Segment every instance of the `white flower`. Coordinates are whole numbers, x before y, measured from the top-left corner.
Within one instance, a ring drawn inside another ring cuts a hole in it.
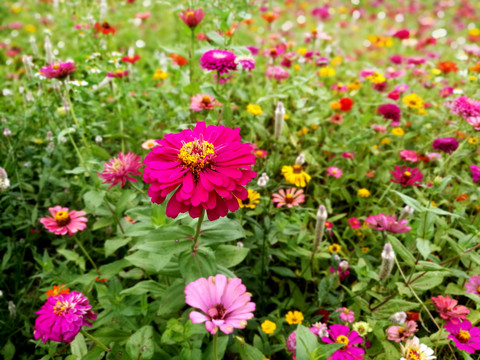
[[[262,174],[259,178],[257,182],[257,185],[262,188],[266,186],[269,180],[267,173],[262,173]]]
[[[298,155],[295,162],[296,165],[303,165],[305,162],[305,155],[302,153]]]
[[[390,317],[389,320],[394,324],[400,325],[405,323],[407,316],[408,315],[404,312],[397,312]]]
[[[13,91],[12,91],[8,89],[3,89],[2,92],[3,96],[11,96],[13,95]]]
[[[4,137],[5,135],[6,137],[11,136],[12,133],[10,129],[8,128],[4,128],[3,133]]]
[[[432,360],[437,358],[434,355],[434,350],[430,348],[424,344],[419,344],[419,338],[415,337],[406,341],[405,345],[400,344],[402,355],[403,355],[399,360]]]
[[[97,67],[93,67],[89,69],[88,72],[94,74],[102,73],[101,72],[101,70]]]
[[[68,82],[72,85],[77,86],[87,86],[88,84],[89,83],[83,80],[76,80]]]
[[[95,142],[97,143],[101,143],[103,140],[102,136],[98,135],[95,137]]]

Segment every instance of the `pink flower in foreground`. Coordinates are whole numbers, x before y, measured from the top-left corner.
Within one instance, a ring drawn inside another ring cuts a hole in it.
[[[345,322],[352,323],[355,321],[355,316],[354,312],[345,307],[342,307],[335,310],[340,313],[340,319]]]
[[[376,230],[389,232],[394,233],[406,233],[411,231],[411,228],[406,224],[408,224],[407,220],[402,220],[399,222],[396,221],[396,217],[381,213],[379,214],[370,216],[366,218],[365,222],[372,228]]]
[[[440,295],[437,297],[433,297],[431,298],[436,308],[436,310],[442,318],[452,323],[457,323],[465,319],[466,315],[471,312],[465,306],[459,305],[457,300],[451,299],[447,294],[446,298]]]
[[[477,350],[480,350],[480,328],[472,326],[471,322],[465,320],[465,321],[456,323],[448,322],[443,327],[451,334],[447,337],[452,340],[455,344],[458,349],[463,350],[469,353],[473,353]]]
[[[327,174],[328,176],[332,176],[336,178],[340,178],[343,174],[341,170],[339,168],[335,167],[329,167],[327,170]]]
[[[192,97],[191,98],[190,109],[198,112],[204,110],[212,110],[216,108],[214,107],[222,106],[222,104],[217,101],[213,96],[205,94],[198,94]]]
[[[408,321],[405,325],[407,326],[403,327],[405,326],[393,326],[389,327],[386,331],[387,339],[391,341],[399,342],[407,340],[410,337],[414,335],[414,333],[418,331],[416,322],[414,321]]]
[[[68,208],[64,208],[60,206],[56,206],[48,209],[52,217],[48,216],[40,219],[40,221],[45,227],[49,231],[57,235],[64,235],[68,233],[69,236],[73,236],[76,232],[84,230],[86,228],[86,224],[89,220],[83,216],[87,214],[83,211],[79,211],[71,210],[70,212]]]
[[[423,175],[418,168],[412,169],[409,167],[395,165],[395,170],[390,172],[394,178],[389,181],[402,185],[402,187],[413,186],[420,186],[419,182],[423,180]]]
[[[74,72],[77,68],[73,62],[60,62],[55,63],[51,63],[45,66],[40,69],[40,73],[47,78],[63,79]]]
[[[110,184],[109,189],[119,183],[121,183],[120,187],[124,186],[127,180],[134,182],[138,181],[130,176],[137,175],[141,175],[141,172],[139,170],[143,165],[140,160],[140,156],[139,156],[132,152],[126,153],[128,154],[119,153],[116,158],[113,158],[104,164],[104,168],[102,173],[98,173],[98,176],[104,180],[103,184]]]
[[[191,28],[195,28],[203,19],[205,14],[202,8],[194,10],[195,9],[187,9],[183,11],[182,11],[178,14],[181,19],[187,26]]]
[[[293,206],[297,206],[305,201],[305,197],[302,189],[297,190],[294,186],[293,188],[284,190],[282,189],[272,195],[273,200],[272,201],[277,204],[277,208],[285,205],[289,208],[292,208]]]
[[[465,285],[466,291],[468,293],[470,293],[480,295],[480,275],[475,275],[471,277]]]
[[[242,186],[249,183],[257,174],[251,170],[256,161],[250,144],[241,144],[240,128],[233,129],[223,126],[206,125],[205,122],[198,122],[193,130],[188,129],[176,134],[167,134],[147,156],[145,161],[144,182],[151,184],[148,193],[154,203],[162,203],[170,192],[174,192],[167,205],[166,212],[167,216],[174,218],[180,213],[188,212],[192,218],[199,218],[205,208],[208,217],[211,221],[227,215],[228,211],[236,211],[239,207],[237,199],[244,200],[248,197],[248,191]]]
[[[341,348],[335,351],[327,360],[342,360],[363,359],[362,355],[366,352],[364,349],[354,345],[360,344],[364,341],[356,331],[351,331],[350,333],[348,326],[340,325],[331,325],[328,331],[329,336],[323,337],[321,339],[323,342],[331,344],[332,343],[337,343],[344,344]]]
[[[350,223],[351,228],[356,229],[360,228],[361,227],[361,223],[357,218],[353,217],[349,219],[348,218],[349,225]]]
[[[185,302],[189,305],[202,311],[202,313],[197,311],[191,312],[189,316],[191,321],[196,324],[200,323],[204,323],[207,330],[212,334],[216,334],[219,328],[224,334],[229,334],[233,332],[234,328],[243,329],[247,325],[247,321],[253,318],[253,312],[255,309],[255,303],[251,302],[251,294],[246,292],[246,288],[242,283],[241,279],[237,278],[227,279],[226,275],[220,274],[207,278],[201,278],[189,283],[185,289]]]
[[[68,343],[72,342],[80,330],[82,326],[92,327],[90,320],[95,320],[98,316],[92,312],[87,298],[82,293],[76,292],[71,293],[48,297],[41,309],[35,313],[39,315],[35,322],[34,331],[34,339],[40,339],[44,344],[48,340],[59,342],[64,342]]]

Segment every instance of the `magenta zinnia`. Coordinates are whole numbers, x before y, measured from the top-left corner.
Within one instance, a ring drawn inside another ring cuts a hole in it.
[[[182,11],[178,14],[181,19],[187,26],[191,28],[195,28],[203,19],[205,14],[202,8],[199,9],[187,9],[183,11]]]
[[[218,72],[220,75],[229,73],[229,71],[234,71],[237,69],[236,58],[235,54],[229,51],[223,50],[209,50],[202,55],[200,59],[200,64],[202,68],[207,70],[214,71]]]
[[[420,186],[419,182],[423,180],[423,175],[418,168],[411,169],[410,167],[400,166],[396,165],[394,171],[390,171],[393,177],[390,181],[402,185],[403,187],[412,186]]]
[[[228,211],[235,211],[239,208],[238,199],[245,200],[248,196],[248,191],[242,186],[249,183],[257,174],[250,169],[255,163],[255,156],[249,143],[241,144],[240,128],[233,129],[223,126],[206,125],[205,122],[198,122],[194,129],[188,129],[176,134],[168,134],[161,140],[157,141],[159,145],[152,149],[145,159],[144,182],[151,184],[148,193],[154,203],[163,203],[169,193],[174,192],[167,205],[166,212],[167,216],[174,218],[180,213],[184,213],[188,211],[191,217],[198,218],[206,210],[208,219],[212,221],[227,215]]]
[[[396,221],[396,217],[390,215],[386,215],[382,213],[370,216],[365,219],[365,222],[372,228],[376,230],[389,232],[394,233],[406,233],[411,231],[411,228],[406,224],[408,224],[407,220],[402,220],[399,222]]]
[[[127,180],[134,182],[138,181],[130,176],[137,175],[141,175],[141,172],[139,170],[142,166],[140,159],[140,157],[132,152],[126,153],[128,154],[119,153],[116,158],[113,158],[104,164],[104,169],[102,173],[97,175],[105,181],[101,184],[110,184],[109,189],[119,183],[122,188],[125,184]]]
[[[52,217],[48,216],[40,219],[40,221],[45,227],[49,231],[57,235],[64,235],[68,233],[69,236],[73,236],[76,232],[84,230],[86,227],[86,222],[89,220],[83,216],[87,214],[83,211],[79,211],[71,210],[70,212],[68,208],[59,206],[57,206],[48,209]]]
[[[51,63],[45,66],[40,69],[40,73],[47,78],[63,79],[74,72],[77,68],[73,62],[62,62],[60,61],[56,63]]]
[[[194,311],[190,313],[190,319],[194,324],[204,323],[207,330],[212,334],[216,334],[219,328],[224,334],[229,334],[233,332],[234,328],[243,329],[247,325],[247,321],[253,318],[253,312],[255,309],[255,303],[251,302],[251,294],[246,292],[246,288],[242,283],[241,279],[237,278],[233,278],[227,279],[226,275],[220,274],[207,278],[201,278],[189,283],[185,289],[185,302],[189,305],[202,311],[203,312]]]
[[[35,313],[39,315],[35,322],[34,331],[34,339],[41,338],[44,344],[48,340],[59,342],[64,342],[68,343],[72,342],[80,330],[82,326],[92,327],[90,320],[95,320],[98,316],[91,311],[91,305],[89,305],[88,298],[81,293],[77,292],[48,297],[41,309]]]
[[[334,343],[343,344],[343,346],[330,356],[328,360],[341,360],[362,359],[365,352],[365,350],[360,347],[356,346],[356,344],[361,344],[363,340],[358,333],[352,330],[350,333],[348,326],[340,325],[332,325],[328,330],[329,336],[323,337],[321,338],[323,342],[328,343]]]
[[[450,333],[448,336],[449,339],[453,340],[457,348],[473,354],[476,350],[480,350],[480,329],[472,325],[470,321],[465,320],[462,322],[457,323],[447,322],[444,328]]]

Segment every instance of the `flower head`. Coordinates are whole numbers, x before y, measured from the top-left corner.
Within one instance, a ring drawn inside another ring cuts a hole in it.
[[[475,295],[480,295],[480,275],[475,275],[471,277],[465,285],[466,291],[468,293],[477,294]]]
[[[191,97],[190,109],[199,112],[203,110],[212,110],[216,107],[222,106],[222,104],[217,101],[214,96],[213,96],[206,94],[198,94]]]
[[[379,106],[377,110],[377,113],[382,116],[386,119],[392,121],[391,124],[393,126],[398,126],[400,123],[401,116],[401,112],[400,107],[395,104],[387,103],[389,104],[384,104]]]
[[[361,222],[355,217],[351,217],[353,218],[348,219],[349,224],[351,228],[356,229],[360,228],[361,226]]]
[[[477,350],[480,350],[480,329],[472,325],[470,321],[464,320],[464,321],[455,323],[451,322],[447,322],[443,327],[450,333],[448,337],[450,339],[454,342],[458,349],[463,350],[469,353],[473,353]]]
[[[68,294],[61,294],[47,298],[46,302],[36,314],[39,315],[35,322],[34,331],[34,339],[40,338],[44,344],[48,340],[71,343],[80,330],[82,326],[92,327],[90,320],[95,320],[98,316],[91,311],[91,306],[88,302],[88,298],[81,293],[77,292],[73,292]]]
[[[60,61],[56,63],[51,63],[43,67],[39,70],[42,75],[47,78],[63,79],[74,72],[77,68],[73,62],[62,62]]]
[[[332,176],[336,178],[340,178],[343,174],[341,170],[339,168],[335,167],[332,166],[327,169],[327,174],[328,176]]]
[[[227,74],[231,71],[235,71],[237,68],[235,61],[236,57],[234,53],[224,50],[210,50],[206,52],[201,56],[200,60],[200,64],[202,68],[207,70],[214,71],[218,72],[220,75]]]
[[[421,186],[417,183],[422,181],[423,175],[418,168],[412,169],[409,167],[395,165],[395,170],[390,172],[394,178],[389,181],[402,185],[402,187],[413,186]]]
[[[284,165],[282,168],[282,173],[285,177],[286,181],[298,187],[305,187],[307,183],[311,180],[311,176],[303,170],[302,165],[296,164],[292,166]]]
[[[404,104],[411,108],[418,109],[423,108],[424,106],[423,100],[421,97],[414,93],[411,94],[407,95],[402,99],[402,100]]]
[[[244,200],[248,197],[248,191],[242,186],[249,183],[257,174],[250,169],[255,163],[255,158],[250,144],[241,144],[240,128],[233,129],[223,126],[206,126],[205,122],[198,122],[194,129],[188,129],[176,134],[167,134],[145,158],[144,182],[151,184],[148,193],[154,203],[163,203],[169,193],[174,192],[167,205],[166,212],[167,216],[174,218],[180,213],[189,212],[190,216],[196,218],[200,216],[204,208],[207,212],[208,219],[212,221],[226,215],[230,211],[235,211],[240,207],[237,199]]]
[[[242,200],[238,199],[239,204],[240,208],[246,208],[255,209],[258,204],[260,201],[260,193],[251,189],[248,189],[248,196],[246,199]]]
[[[243,329],[247,325],[247,321],[253,318],[253,312],[255,309],[255,303],[251,302],[251,294],[248,293],[240,278],[228,278],[222,274],[206,278],[200,278],[188,284],[185,288],[185,302],[189,305],[203,312],[192,311],[189,316],[191,321],[196,324],[200,323],[204,323],[207,330],[212,334],[216,334],[219,328],[224,334],[229,334],[233,332],[234,328]]]
[[[280,66],[270,66],[266,69],[265,73],[266,77],[270,80],[275,80],[279,83],[289,78],[290,74],[287,70]]]
[[[335,310],[340,313],[340,319],[345,322],[352,323],[355,321],[355,316],[354,312],[345,307],[342,307]]]
[[[419,155],[414,151],[412,150],[401,150],[399,153],[400,156],[403,161],[408,161],[414,163],[418,162],[420,159]]]
[[[353,330],[357,332],[362,337],[367,335],[368,333],[373,331],[373,329],[367,322],[361,321],[362,322],[357,322],[352,325]]]
[[[472,178],[474,182],[478,182],[480,179],[480,166],[474,165],[470,165],[470,169],[472,173]]]
[[[411,228],[406,224],[408,224],[407,220],[402,220],[397,222],[396,217],[381,213],[379,214],[370,216],[365,219],[365,222],[371,227],[376,230],[389,232],[394,233],[403,233],[410,232]]]
[[[357,193],[358,196],[366,198],[370,196],[371,194],[369,190],[365,188],[362,188],[358,190]]]
[[[144,141],[141,146],[144,149],[149,150],[156,146],[158,146],[157,141],[153,139],[149,139],[149,140]]]
[[[290,208],[297,206],[305,201],[304,190],[293,187],[294,188],[283,190],[285,189],[281,189],[276,193],[272,195],[273,200],[272,201],[277,204],[276,207],[281,207],[285,205]]]
[[[194,10],[195,9],[187,9],[183,11],[182,11],[178,14],[181,19],[187,26],[191,28],[195,28],[203,19],[205,14],[202,8]]]
[[[363,354],[365,353],[365,350],[355,345],[360,344],[364,341],[356,331],[350,331],[348,326],[340,325],[331,325],[328,331],[329,336],[322,337],[321,340],[326,343],[338,343],[344,345],[334,353],[329,359],[334,360],[338,360],[361,359]]]
[[[296,324],[300,324],[303,322],[304,318],[302,312],[298,311],[289,311],[285,316],[286,320],[289,325]]]
[[[251,113],[253,115],[258,116],[262,114],[263,113],[262,109],[259,105],[253,104],[248,104],[247,107],[247,112]]]
[[[87,214],[83,211],[79,211],[71,210],[70,212],[68,208],[64,208],[60,206],[56,206],[48,209],[52,217],[48,216],[40,219],[40,221],[45,227],[49,231],[57,235],[64,235],[68,233],[69,236],[73,236],[76,232],[84,230],[86,227],[86,222],[89,220],[83,216]]]
[[[129,74],[129,70],[121,70],[119,69],[114,71],[108,72],[106,76],[109,78],[123,78],[128,76]]]
[[[235,63],[238,65],[239,69],[243,69],[249,71],[253,70],[255,67],[255,60],[252,55],[240,55],[235,59]]]
[[[101,32],[101,33],[106,35],[109,34],[115,34],[116,30],[113,26],[111,26],[108,22],[104,21],[103,23],[96,22],[94,26],[94,28],[96,32],[97,33]]]
[[[400,345],[402,356],[399,360],[432,360],[437,358],[434,355],[434,350],[430,348],[424,344],[420,344],[418,337],[413,337],[413,339],[407,339],[405,345],[401,344]]]
[[[261,325],[261,327],[262,331],[266,334],[273,334],[275,331],[277,326],[276,323],[269,320],[265,320]]]
[[[437,297],[432,297],[431,299],[435,306],[437,311],[442,318],[452,323],[457,323],[461,321],[459,320],[464,320],[466,315],[471,312],[465,306],[461,305],[457,305],[459,301],[449,298],[448,294],[446,297],[440,295]]]
[[[386,331],[387,337],[387,339],[391,341],[400,342],[405,340],[414,335],[414,333],[418,331],[416,322],[412,321],[408,321],[405,325],[406,326],[393,326],[389,327]]]
[[[113,158],[104,164],[104,168],[102,173],[98,173],[98,176],[104,180],[103,184],[110,184],[109,189],[119,183],[121,183],[120,187],[124,186],[127,180],[134,182],[138,180],[130,176],[137,175],[141,175],[141,172],[139,170],[143,165],[140,160],[140,156],[137,155],[131,152],[127,153],[128,154],[119,153],[116,158]]]
[[[439,138],[435,139],[432,145],[435,150],[440,150],[446,153],[450,154],[456,150],[458,148],[459,144],[457,139],[453,137],[446,137],[444,138]]]

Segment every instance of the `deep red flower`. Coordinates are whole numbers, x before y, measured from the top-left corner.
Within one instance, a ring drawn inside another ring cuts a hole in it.
[[[447,61],[443,61],[445,62],[440,62],[437,64],[437,68],[444,73],[449,73],[456,72],[459,70],[455,62]]]
[[[135,55],[133,56],[125,56],[121,58],[122,63],[123,62],[127,62],[133,64],[139,60],[140,60],[140,56],[139,55]]]
[[[342,98],[339,100],[340,106],[341,104],[340,110],[346,112],[350,111],[354,103],[352,99],[348,98]]]
[[[102,32],[100,33],[107,34],[115,34],[116,30],[113,26],[112,26],[107,22],[105,21],[101,24],[97,22],[95,23],[94,28],[96,32],[97,33]]]

